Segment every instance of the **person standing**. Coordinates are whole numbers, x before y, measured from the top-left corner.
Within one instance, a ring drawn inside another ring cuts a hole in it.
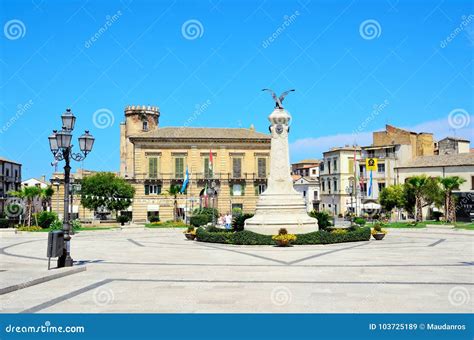
[[[225,225],[226,229],[230,229],[231,227],[232,220],[232,216],[229,212],[225,215],[224,220],[225,218]]]

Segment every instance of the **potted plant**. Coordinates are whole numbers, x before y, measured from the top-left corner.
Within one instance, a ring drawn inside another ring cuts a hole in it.
[[[287,230],[285,228],[281,228],[279,231],[278,235],[276,235],[272,236],[272,240],[274,240],[279,247],[286,247],[291,245],[291,242],[295,241],[297,237],[293,234],[288,234]]]
[[[187,230],[184,231],[185,237],[189,240],[194,240],[196,237],[196,229],[193,227],[188,227]]]
[[[382,240],[387,232],[385,229],[383,229],[381,224],[379,223],[375,223],[371,232],[372,236],[377,240]]]

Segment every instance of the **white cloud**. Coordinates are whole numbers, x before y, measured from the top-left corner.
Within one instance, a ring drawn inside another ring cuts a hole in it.
[[[290,144],[290,153],[293,161],[305,158],[322,158],[322,152],[328,151],[330,148],[356,144],[363,146],[372,144],[372,131],[368,132],[362,132],[356,135],[352,133],[345,133],[334,135],[311,138],[313,137],[299,139]],[[417,132],[426,132],[433,133],[436,141],[447,136],[453,136],[465,138],[470,140],[474,135],[474,129],[472,123],[468,126],[461,129],[453,129],[449,124],[447,118],[420,123],[414,126],[402,127],[401,128]],[[382,131],[385,127],[380,127],[374,131]],[[470,121],[474,123],[474,116],[470,116]]]

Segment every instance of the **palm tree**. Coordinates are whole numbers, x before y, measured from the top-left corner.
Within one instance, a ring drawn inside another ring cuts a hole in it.
[[[455,222],[456,217],[455,210],[455,201],[452,192],[455,190],[459,190],[460,185],[467,181],[459,176],[448,176],[440,179],[439,181],[443,189],[444,199],[444,203],[445,217],[447,222]]]
[[[28,226],[31,226],[31,219],[33,212],[34,207],[33,205],[35,198],[41,195],[42,189],[38,187],[34,186],[27,186],[20,189],[22,190],[16,191],[12,191],[8,193],[12,196],[17,197],[25,201],[26,201],[27,211],[27,216]]]
[[[419,176],[414,176],[407,179],[406,183],[412,188],[415,198],[415,202],[416,214],[415,218],[417,222],[422,221],[423,215],[422,217],[423,200],[424,194],[430,180],[430,178],[425,175],[417,175]]]
[[[166,195],[173,196],[174,200],[173,205],[173,221],[177,221],[178,219],[178,207],[177,196],[180,191],[180,186],[178,185],[173,185],[173,184],[169,187],[171,188],[164,193]]]
[[[51,200],[54,193],[54,189],[50,186],[47,187],[41,190],[40,197],[42,206],[44,211],[49,210],[51,210]]]

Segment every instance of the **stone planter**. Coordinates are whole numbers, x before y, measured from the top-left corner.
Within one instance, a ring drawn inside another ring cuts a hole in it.
[[[197,237],[195,236],[197,235],[189,233],[185,233],[185,237],[189,240],[193,240]]]
[[[385,233],[375,233],[377,234],[372,234],[373,238],[377,240],[381,240],[385,237]]]

